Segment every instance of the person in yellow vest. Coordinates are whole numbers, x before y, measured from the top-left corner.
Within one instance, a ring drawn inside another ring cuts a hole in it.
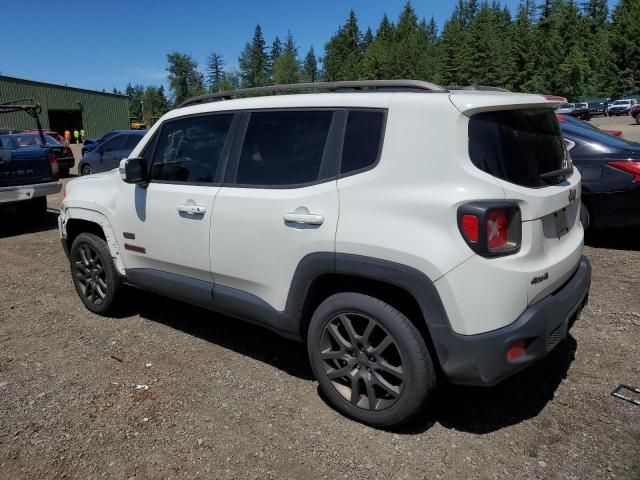
[[[81,143],[83,143],[84,145],[85,137],[85,133],[83,128],[81,128],[80,131],[80,135]]]
[[[78,144],[79,142],[79,136],[80,134],[76,127],[73,132],[75,143]]]
[[[67,128],[64,132],[64,137],[67,144],[68,145],[70,144],[71,134],[71,132]]]

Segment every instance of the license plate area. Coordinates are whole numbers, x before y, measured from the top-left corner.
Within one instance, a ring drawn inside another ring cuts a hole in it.
[[[555,231],[558,238],[560,238],[564,235],[568,233],[569,229],[568,230],[567,208],[563,208],[553,213],[555,227]]]

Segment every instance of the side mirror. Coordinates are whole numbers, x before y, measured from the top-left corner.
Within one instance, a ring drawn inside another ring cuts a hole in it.
[[[12,159],[12,152],[13,151],[0,149],[0,163],[7,163],[11,161]]]
[[[130,184],[145,185],[148,183],[148,178],[145,159],[141,158],[130,158],[121,160],[119,168],[120,174],[123,181]]]

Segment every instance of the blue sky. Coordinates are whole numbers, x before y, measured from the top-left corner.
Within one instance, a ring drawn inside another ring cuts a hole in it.
[[[0,72],[5,75],[92,89],[123,89],[126,83],[159,84],[165,82],[166,54],[175,50],[191,54],[203,67],[209,53],[214,50],[222,54],[228,66],[237,67],[237,58],[244,45],[252,36],[255,24],[262,26],[268,45],[277,34],[283,39],[290,28],[303,56],[311,44],[320,55],[326,41],[346,19],[350,8],[356,10],[362,29],[370,26],[375,30],[385,12],[394,20],[402,10],[405,0],[324,0],[313,2],[282,0],[240,0],[236,2],[207,0],[140,0],[84,1],[62,3],[39,0],[22,0],[10,8],[22,11],[17,22],[5,20],[2,25],[2,52],[0,56]],[[452,11],[456,0],[414,0],[413,4],[418,14],[428,19],[433,15],[440,27]],[[514,12],[520,0],[503,0]]]

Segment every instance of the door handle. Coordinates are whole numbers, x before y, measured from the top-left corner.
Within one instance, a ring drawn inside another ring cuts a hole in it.
[[[203,206],[197,205],[178,205],[177,209],[178,211],[179,212],[188,214],[193,215],[204,215],[207,209]]]
[[[321,225],[325,219],[322,215],[310,214],[285,213],[284,218],[285,222],[292,223],[302,224],[317,225]]]

